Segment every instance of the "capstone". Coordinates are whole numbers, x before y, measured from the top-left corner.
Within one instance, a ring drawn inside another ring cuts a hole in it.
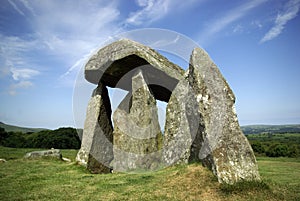
[[[105,85],[111,87],[117,87],[129,91],[131,90],[131,81],[128,80],[129,83],[124,82],[120,85],[117,84],[122,77],[136,68],[145,67],[146,70],[143,70],[144,76],[148,78],[148,85],[153,94],[156,99],[164,101],[168,101],[173,90],[179,81],[183,78],[184,70],[154,50],[146,46],[128,39],[122,39],[110,44],[101,49],[94,55],[90,58],[85,67],[85,78],[90,82],[96,84],[100,81]]]

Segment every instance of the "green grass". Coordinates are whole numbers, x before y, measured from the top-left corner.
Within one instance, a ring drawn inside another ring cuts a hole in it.
[[[28,152],[37,151],[42,149],[32,148],[12,148],[4,147],[0,146],[0,158],[7,160],[20,159]],[[63,157],[68,158],[74,161],[78,150],[70,150],[72,149],[65,150],[63,149],[61,150]]]
[[[276,158],[262,157],[258,157],[257,159],[259,167],[259,171],[261,176],[266,183],[268,183],[272,190],[277,192],[278,196],[287,200],[300,200],[300,158],[288,158],[284,157]]]
[[[155,172],[132,174],[119,173],[100,175],[102,174],[91,174],[84,168],[75,164],[74,160],[76,155],[77,150],[62,150],[63,157],[69,158],[74,162],[68,163],[62,161],[45,159],[41,160],[27,160],[23,159],[24,153],[37,149],[16,149],[0,147],[0,158],[5,158],[9,161],[5,163],[0,163],[0,200],[300,200],[299,187],[299,169],[300,162],[295,159],[280,159],[258,158],[259,168],[263,181],[261,182],[244,182],[236,184],[232,186],[219,184],[213,174],[208,170],[199,164],[181,165],[171,167]]]
[[[282,185],[287,185],[291,187],[298,187],[299,189],[299,196],[300,194],[300,159],[298,158],[276,158],[260,157],[258,158],[257,158],[259,166],[259,171],[262,177],[269,180],[269,181]]]

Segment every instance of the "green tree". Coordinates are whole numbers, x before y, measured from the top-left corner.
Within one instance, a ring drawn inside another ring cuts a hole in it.
[[[265,153],[265,150],[262,144],[263,143],[261,143],[257,141],[253,141],[251,144],[252,148],[255,153],[261,154]]]
[[[289,146],[288,151],[288,157],[299,157],[300,153],[299,146],[295,145],[291,146]]]
[[[275,157],[288,156],[289,152],[288,154],[288,147],[286,145],[280,144],[275,144],[271,146],[270,146],[267,152],[266,153],[267,156],[271,157]]]
[[[0,145],[3,145],[4,141],[8,136],[8,134],[5,130],[4,128],[0,127]]]
[[[8,131],[7,136],[3,141],[2,145],[4,146],[16,148],[20,148],[24,147],[25,139],[24,135],[22,134],[24,133],[18,132],[9,132]]]

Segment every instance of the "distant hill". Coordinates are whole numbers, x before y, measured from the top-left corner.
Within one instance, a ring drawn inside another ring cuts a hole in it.
[[[250,134],[269,133],[300,133],[300,124],[293,124],[289,125],[256,125],[240,126],[245,135]]]
[[[251,125],[241,126],[241,128],[244,134],[248,135],[249,134],[271,133],[300,133],[300,124],[289,124],[285,125]],[[15,126],[6,124],[2,122],[0,122],[0,127],[5,129],[6,132],[20,132],[24,133],[31,132],[38,132],[44,130],[48,130],[50,129],[42,128],[31,128]],[[80,139],[81,139],[82,135],[83,129],[76,129],[78,130]]]
[[[24,133],[31,132],[38,132],[42,130],[48,130],[50,129],[40,128],[34,128],[20,127],[6,124],[2,122],[0,122],[0,127],[5,129],[6,132],[20,132]]]

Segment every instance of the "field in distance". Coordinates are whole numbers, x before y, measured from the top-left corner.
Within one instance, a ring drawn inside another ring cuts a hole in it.
[[[285,125],[255,125],[241,126],[241,128],[243,132],[245,135],[252,134],[271,133],[300,133],[300,124],[289,124]]]

